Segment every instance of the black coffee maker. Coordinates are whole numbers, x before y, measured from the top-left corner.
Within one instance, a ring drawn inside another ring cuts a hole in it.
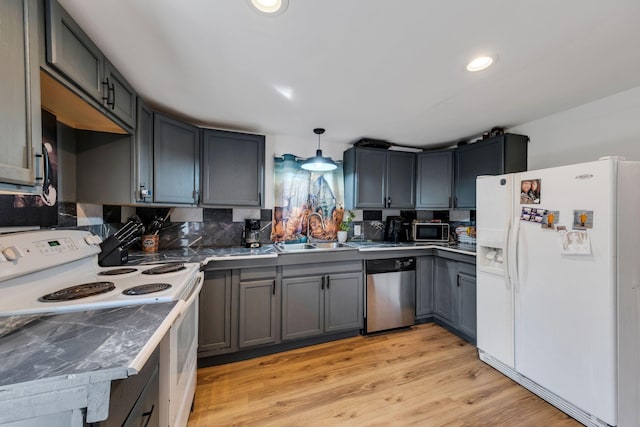
[[[386,220],[385,228],[384,233],[384,241],[396,243],[401,242],[407,242],[411,240],[411,221],[408,220],[400,216],[389,216]]]
[[[256,219],[245,219],[245,223],[242,234],[242,245],[247,248],[256,248],[261,246],[260,239],[260,220]]]

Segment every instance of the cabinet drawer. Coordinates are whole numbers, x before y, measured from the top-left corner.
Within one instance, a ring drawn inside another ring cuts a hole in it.
[[[274,279],[276,276],[276,267],[251,268],[240,269],[240,281],[243,282],[264,279]]]
[[[333,262],[310,264],[301,264],[285,266],[282,267],[282,277],[294,277],[331,274],[350,272],[362,272],[362,261],[339,261],[337,262]]]

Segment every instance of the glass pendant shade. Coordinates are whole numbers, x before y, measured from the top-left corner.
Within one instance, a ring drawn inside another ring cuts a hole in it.
[[[320,136],[325,130],[321,128],[317,128],[313,130],[318,136],[318,148],[315,157],[311,157],[307,159],[301,164],[301,168],[306,170],[318,172],[322,172],[329,171],[333,170],[337,168],[337,164],[329,157],[322,157],[322,151],[320,148]]]

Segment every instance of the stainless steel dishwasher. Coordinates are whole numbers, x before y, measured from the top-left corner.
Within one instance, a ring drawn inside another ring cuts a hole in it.
[[[370,333],[413,325],[415,320],[415,276],[416,262],[414,257],[371,260],[366,261],[367,286],[366,293],[366,313],[365,332]]]

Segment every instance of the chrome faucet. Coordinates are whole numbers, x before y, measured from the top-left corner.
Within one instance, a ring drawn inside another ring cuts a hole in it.
[[[307,221],[307,242],[311,243],[311,238],[310,221],[311,217],[315,215],[319,217],[322,230],[326,231],[325,225],[323,219],[323,218],[320,214],[316,212],[313,212],[308,216]]]

